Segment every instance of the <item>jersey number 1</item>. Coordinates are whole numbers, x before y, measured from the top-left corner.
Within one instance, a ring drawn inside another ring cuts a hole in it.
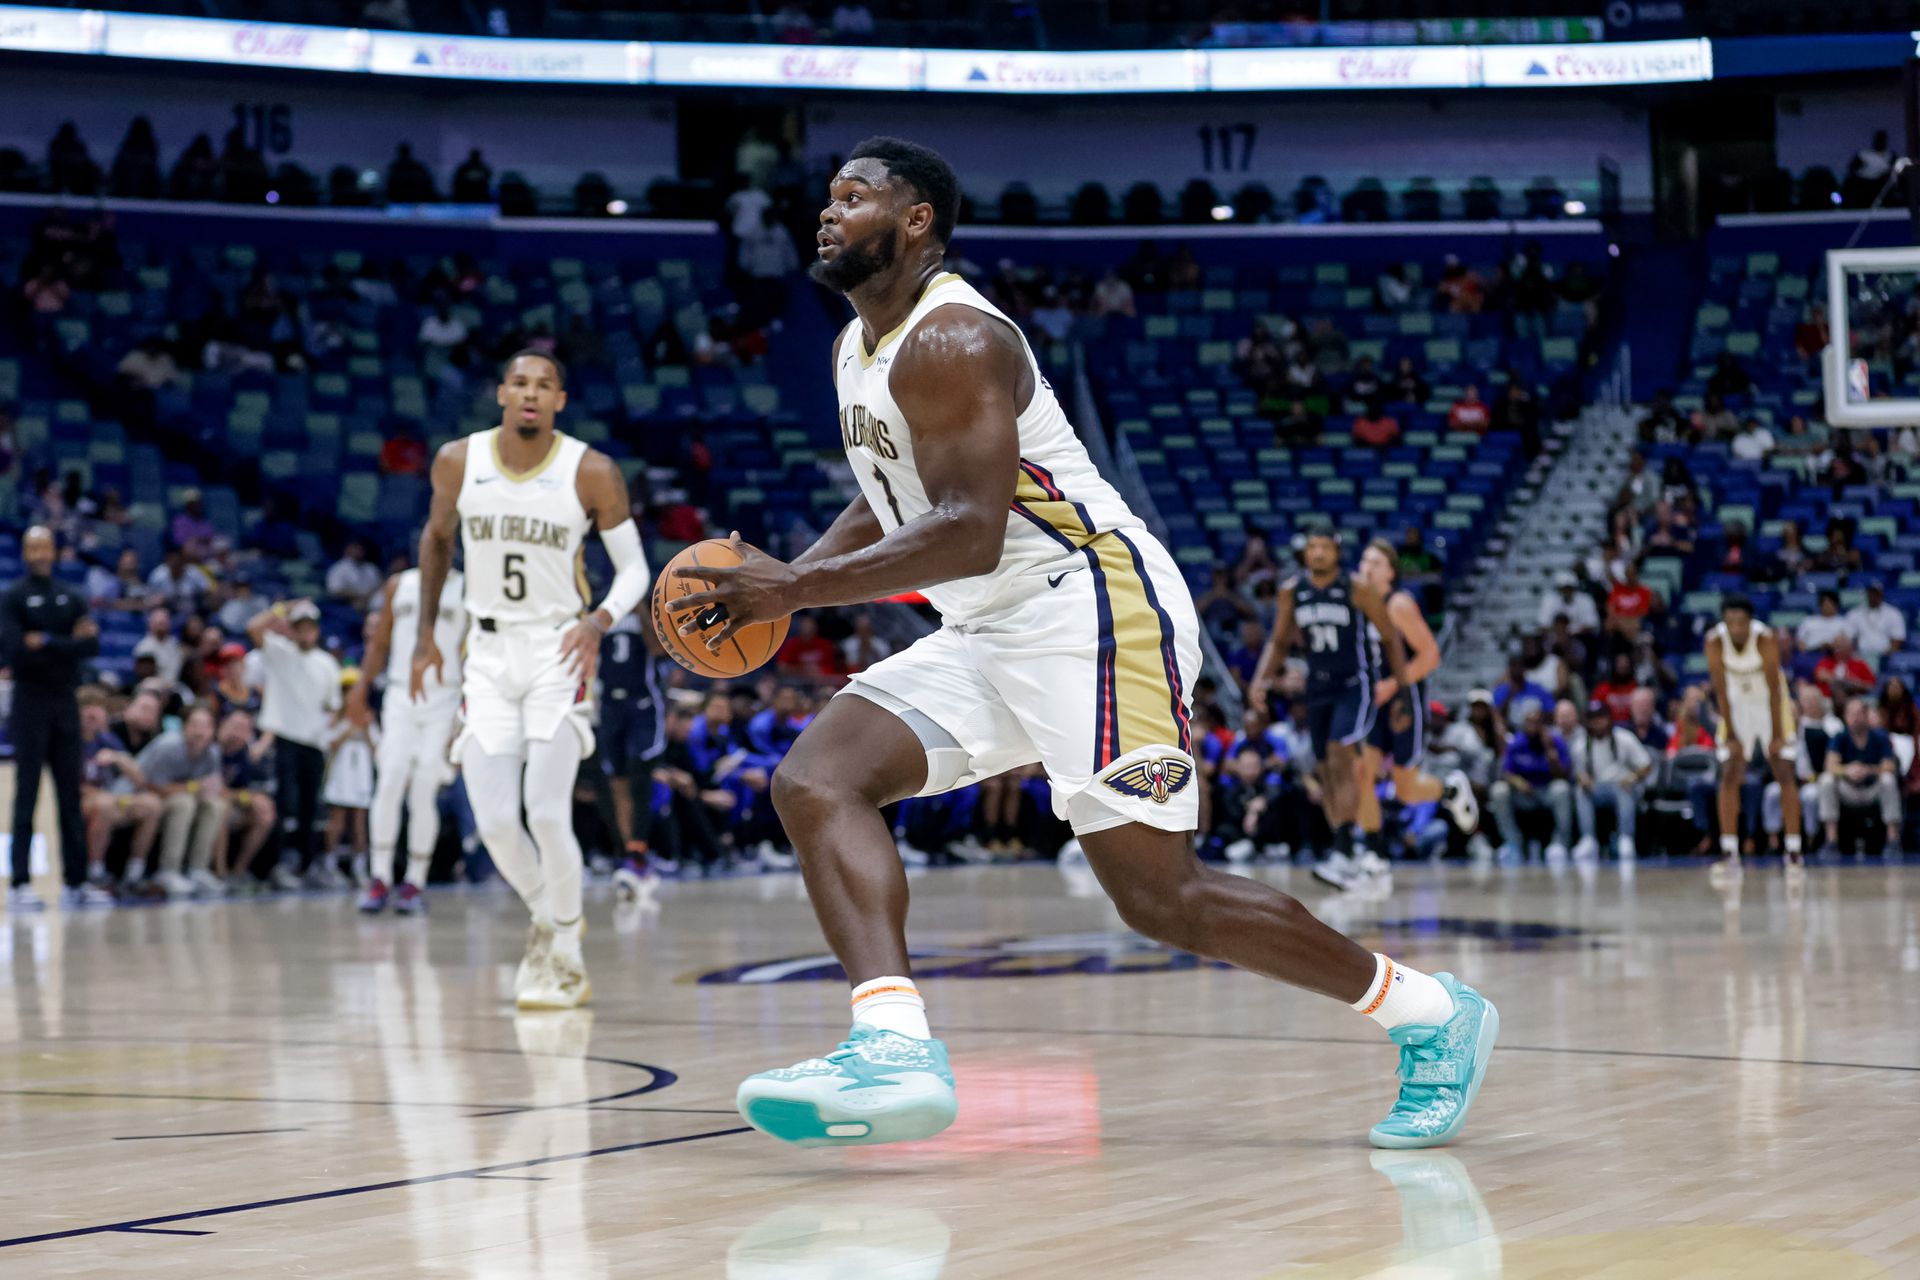
[[[526,599],[526,585],[521,566],[524,562],[524,553],[509,553],[504,556],[503,569],[503,594],[507,600],[517,602]]]
[[[875,466],[872,472],[882,487],[887,501],[897,526],[905,523],[903,517],[889,480],[879,466]]]

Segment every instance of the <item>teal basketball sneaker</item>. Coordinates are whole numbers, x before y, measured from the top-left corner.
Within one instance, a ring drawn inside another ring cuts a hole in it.
[[[1456,1014],[1442,1026],[1407,1025],[1389,1031],[1400,1050],[1400,1094],[1390,1114],[1370,1131],[1369,1140],[1377,1148],[1404,1149],[1436,1146],[1451,1140],[1462,1124],[1484,1079],[1499,1030],[1498,1010],[1471,987],[1445,972],[1433,975],[1455,998]]]
[[[937,1039],[920,1039],[856,1022],[845,1041],[829,1055],[751,1076],[738,1088],[735,1105],[756,1130],[801,1147],[866,1145],[932,1138],[952,1124],[957,1114],[957,1100],[945,1044]]]

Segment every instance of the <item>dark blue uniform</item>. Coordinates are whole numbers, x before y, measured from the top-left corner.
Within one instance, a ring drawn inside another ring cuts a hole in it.
[[[1305,575],[1290,583],[1294,602],[1294,619],[1304,645],[1308,669],[1306,697],[1309,709],[1309,726],[1316,755],[1323,760],[1332,741],[1353,745],[1366,741],[1374,726],[1374,675],[1379,663],[1379,645],[1369,622],[1352,601],[1352,581],[1343,571],[1326,587],[1318,587]]]
[[[1427,702],[1423,683],[1415,683],[1411,689],[1403,688],[1377,713],[1369,744],[1389,756],[1397,767],[1412,767],[1424,758]],[[1374,678],[1376,682],[1391,674],[1385,666],[1377,629],[1368,624],[1376,655]]]
[[[600,674],[602,685],[598,739],[601,758],[615,775],[623,775],[658,755],[664,746],[664,701],[658,661],[646,648],[637,626],[630,629],[624,623],[607,634],[602,646]]]

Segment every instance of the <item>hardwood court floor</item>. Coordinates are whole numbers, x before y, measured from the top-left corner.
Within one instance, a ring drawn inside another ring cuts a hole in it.
[[[844,986],[818,977],[820,941],[795,877],[666,886],[657,910],[615,914],[605,896],[591,903],[587,954],[599,996],[592,1013],[515,1017],[503,997],[523,936],[518,908],[503,893],[437,893],[429,920],[362,919],[338,896],[6,921],[0,942],[0,1277],[728,1277],[734,1280],[1128,1277],[1723,1277],[1837,1280],[1920,1273],[1920,868],[1817,869],[1794,904],[1777,874],[1751,870],[1732,910],[1695,870],[1643,867],[1636,877],[1410,871],[1384,902],[1326,904],[1300,872],[1273,872],[1344,928],[1419,965],[1468,975],[1503,1009],[1503,1041],[1479,1105],[1458,1145],[1436,1153],[1372,1153],[1363,1135],[1391,1100],[1393,1051],[1372,1025],[1336,1005],[1131,943],[1101,898],[1049,867],[930,872],[915,878],[915,937],[934,1022],[953,1047],[963,1118],[940,1140],[903,1148],[796,1152],[742,1129],[730,1102],[741,1075],[831,1049],[847,1023]]]

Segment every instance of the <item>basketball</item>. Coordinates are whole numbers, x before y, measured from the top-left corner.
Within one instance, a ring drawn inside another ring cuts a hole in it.
[[[706,589],[699,580],[678,578],[676,571],[686,567],[734,566],[741,560],[728,540],[709,539],[690,545],[678,553],[660,571],[652,590],[652,619],[656,635],[663,649],[680,665],[697,674],[713,678],[735,678],[751,672],[768,663],[788,636],[789,618],[739,628],[717,652],[707,648],[706,639],[725,624],[724,611],[717,606],[708,612],[719,616],[700,616],[701,630],[683,636],[678,629],[685,616],[676,617],[667,607],[674,600]]]

